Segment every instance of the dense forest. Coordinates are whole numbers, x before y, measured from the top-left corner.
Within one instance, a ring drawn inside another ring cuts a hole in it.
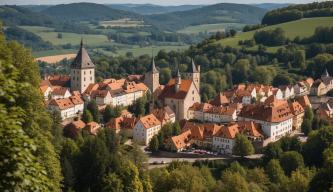
[[[333,2],[331,1],[328,1],[324,2],[316,2],[309,4],[293,5],[283,8],[273,10],[267,13],[266,14],[262,20],[262,24],[272,25],[300,19],[304,18],[317,17],[328,17],[333,16],[333,9],[332,11]]]

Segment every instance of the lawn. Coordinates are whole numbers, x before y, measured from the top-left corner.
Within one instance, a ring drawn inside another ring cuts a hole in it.
[[[108,42],[107,37],[104,35],[83,34],[69,33],[61,32],[62,36],[62,38],[58,38],[58,32],[55,32],[53,28],[42,27],[36,26],[19,26],[22,28],[33,33],[34,33],[42,38],[43,40],[51,42],[54,45],[64,45],[68,43],[72,44],[73,45],[79,45],[82,36],[83,40],[84,38],[84,43],[91,45],[89,46],[94,46],[104,44]]]
[[[98,49],[105,54],[110,55],[126,55],[127,52],[132,52],[134,56],[138,56],[146,54],[152,54],[152,52],[153,50],[156,55],[158,52],[163,49],[167,51],[175,50],[175,51],[187,49],[190,46],[184,45],[180,46],[174,45],[169,45],[165,46],[152,46],[144,47],[134,46],[131,48],[126,48],[116,51],[116,53]]]
[[[201,32],[205,33],[206,32],[213,32],[222,31],[226,28],[233,28],[237,30],[237,29],[241,29],[245,24],[237,23],[220,23],[216,24],[206,24],[200,25],[190,26],[178,31],[179,33],[192,34],[197,34]]]
[[[300,36],[301,38],[308,37],[314,34],[316,27],[320,26],[324,26],[333,27],[333,17],[319,17],[315,18],[307,18],[295,21],[288,22],[280,24],[269,26],[258,30],[269,30],[274,29],[278,27],[281,27],[286,32],[286,36],[290,39],[294,39],[296,36]],[[219,41],[216,43],[220,43],[224,45],[228,45],[234,47],[239,48],[238,42],[241,40],[245,40],[252,39],[254,34],[257,31],[249,31],[251,32],[239,33],[234,37],[232,38],[227,38]]]
[[[144,21],[134,20],[132,20],[128,18],[123,18],[125,19],[111,20],[107,21],[103,21],[99,22],[100,27],[101,26],[108,27],[121,27],[125,28],[138,27],[144,27]]]

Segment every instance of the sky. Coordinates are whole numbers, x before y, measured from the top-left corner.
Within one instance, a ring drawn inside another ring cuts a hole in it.
[[[185,4],[189,5],[204,4],[229,3],[236,3],[235,0],[0,0],[0,4],[6,4],[10,5],[17,4],[15,5],[48,4],[60,4],[64,3],[85,2],[90,2],[106,4],[121,4],[125,3],[142,4],[148,3],[152,4],[163,5],[185,5]],[[247,4],[270,3],[308,3],[316,1],[314,0],[238,0],[237,3],[243,4]],[[325,0],[317,0],[317,2],[321,2]]]

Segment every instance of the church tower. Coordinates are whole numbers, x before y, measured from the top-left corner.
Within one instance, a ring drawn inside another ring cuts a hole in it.
[[[189,79],[193,81],[194,84],[198,91],[200,90],[200,66],[198,66],[195,64],[193,58],[191,62],[191,67],[189,72],[185,74],[185,79]]]
[[[91,60],[86,50],[83,45],[83,41],[81,38],[80,48],[78,52],[76,57],[71,65],[71,91],[78,91],[82,94],[91,83],[95,83],[95,66]]]
[[[160,86],[159,81],[159,72],[156,67],[155,64],[154,58],[153,57],[151,67],[147,73],[145,73],[144,84],[146,84],[152,93],[154,93],[156,89]]]

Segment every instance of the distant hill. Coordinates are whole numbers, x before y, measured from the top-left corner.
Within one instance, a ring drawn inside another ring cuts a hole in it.
[[[267,12],[262,20],[262,24],[268,25],[272,25],[300,19],[304,18],[319,17],[332,17],[333,15],[333,1],[326,1],[322,2],[316,2],[308,4],[302,4],[292,5],[282,8],[277,9]]]
[[[115,9],[116,9],[133,12],[136,13],[143,15],[160,14],[172,12],[181,11],[185,11],[203,7],[203,5],[190,5],[170,6],[163,6],[151,4],[112,4],[108,6]]]
[[[286,7],[292,4],[284,3],[262,3],[260,4],[252,4],[252,5],[263,9],[270,10],[281,8]]]
[[[40,12],[54,5],[22,5],[19,7],[23,7],[30,10],[34,12]]]
[[[295,21],[288,22],[269,26],[256,30],[242,33],[238,33],[235,37],[226,38],[219,41],[217,42],[226,46],[227,45],[235,48],[239,48],[242,46],[238,45],[239,40],[243,40],[241,41],[253,39],[253,35],[254,35],[256,31],[267,30],[271,30],[277,28],[281,28],[285,31],[286,37],[292,40],[296,37],[299,36],[300,38],[309,37],[314,34],[316,28],[320,26],[327,27],[333,27],[333,17],[317,17],[315,18],[307,18]]]
[[[6,6],[0,6],[0,18],[2,22],[3,22],[5,26],[12,25],[36,25],[45,26],[54,24],[55,22],[52,18],[43,14],[33,12],[28,9],[18,6],[10,6],[4,5]]]
[[[61,4],[50,7],[42,11],[42,13],[49,15],[55,18],[63,20],[76,21],[84,21],[103,20],[118,19],[126,17],[133,18],[139,18],[141,17],[137,14],[121,10],[111,8],[105,5],[92,3],[73,3],[71,4]]]
[[[246,23],[250,24],[259,23],[264,15],[266,10],[256,7],[249,5],[240,4],[224,3],[213,5],[186,11],[168,13],[164,14],[156,14],[150,15],[145,17],[145,20],[149,23],[161,29],[165,30],[174,31],[193,25],[207,24],[222,23]]]

